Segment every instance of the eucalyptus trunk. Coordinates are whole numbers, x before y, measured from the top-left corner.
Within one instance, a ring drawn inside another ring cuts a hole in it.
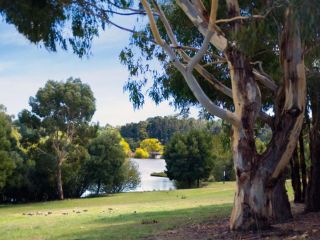
[[[287,195],[284,186],[284,180],[282,175],[291,158],[293,152],[296,147],[303,121],[303,116],[305,104],[305,89],[306,81],[305,79],[303,49],[301,45],[300,32],[297,24],[290,9],[287,10],[286,17],[286,23],[283,29],[281,47],[281,62],[284,72],[283,83],[283,87],[278,91],[276,103],[277,106],[272,138],[266,151],[261,155],[258,154],[255,147],[254,134],[254,125],[260,106],[260,92],[254,80],[250,63],[246,61],[244,56],[235,51],[229,51],[228,56],[229,68],[231,73],[234,104],[236,113],[241,119],[241,126],[233,126],[233,135],[232,139],[234,164],[236,175],[237,187],[234,201],[234,205],[230,221],[230,229],[235,230],[261,229],[270,227],[270,224],[275,221],[284,220],[291,217],[291,213]],[[282,216],[279,216],[279,209],[284,209]]]
[[[312,121],[312,126],[310,130],[310,151],[311,163],[310,174],[307,191],[306,204],[306,211],[320,211],[320,121],[320,92],[319,94],[320,87],[319,78],[312,82],[314,83],[313,87],[311,91],[311,99]]]
[[[290,204],[286,188],[285,186],[287,171],[284,171],[284,172],[279,179],[272,191],[271,208],[272,206],[272,221],[275,223],[281,223],[287,221],[287,220],[292,218],[292,216]]]

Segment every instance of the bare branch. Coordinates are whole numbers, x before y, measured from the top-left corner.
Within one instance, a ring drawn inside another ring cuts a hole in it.
[[[178,44],[172,29],[169,22],[168,21],[164,13],[160,7],[155,0],[152,0],[153,5],[155,6],[156,10],[158,13],[160,17],[160,18],[164,25],[167,33],[169,37],[170,41],[171,41],[174,47],[178,46]]]
[[[146,11],[149,18],[150,23],[150,27],[156,42],[158,44],[161,46],[165,45],[164,44],[164,41],[161,37],[157,26],[155,21],[154,16],[150,7],[146,0],[141,0],[142,4],[144,7]]]
[[[219,60],[211,62],[210,62],[203,65],[203,67],[212,66],[213,65],[227,63],[227,60]]]
[[[262,83],[263,85],[271,90],[275,93],[277,91],[278,87],[274,82],[273,80],[261,73],[257,70],[253,68],[253,73],[256,79]]]
[[[218,0],[212,0],[211,3],[211,10],[207,32],[205,36],[204,40],[200,49],[191,60],[188,64],[187,67],[187,71],[193,72],[192,71],[197,63],[198,64],[201,59],[206,52],[208,48],[210,41],[215,31],[214,30],[217,12],[218,6]]]
[[[212,102],[203,91],[201,87],[191,72],[188,71],[183,74],[189,87],[197,99],[205,108],[209,113],[220,118],[225,120],[229,122],[235,126],[239,126],[242,124],[241,123],[236,114],[228,110],[221,108]]]
[[[190,89],[196,98],[208,111],[210,113],[229,122],[234,125],[239,126],[240,122],[236,114],[222,108],[213,103],[203,90],[192,73],[193,68],[196,66],[203,55],[206,51],[211,38],[214,33],[213,29],[215,18],[216,17],[212,17],[210,23],[210,28],[206,35],[203,45],[197,53],[194,58],[189,61],[188,67],[185,67],[177,58],[173,50],[161,37],[158,29],[153,15],[150,6],[146,0],[141,0],[149,18],[151,30],[157,43],[166,51],[172,61],[174,65],[181,73],[184,77]],[[164,24],[167,31],[169,37],[173,44],[177,46],[177,42],[175,38],[172,30],[165,16],[160,7],[155,4],[156,8],[160,15],[160,17]],[[214,0],[212,4],[216,4],[217,9],[217,1],[219,0]]]
[[[214,31],[214,28],[216,24],[217,11],[218,7],[218,0],[211,0],[211,9],[209,21],[209,31]]]
[[[232,98],[232,90],[223,84],[215,78],[215,77],[199,64],[195,66],[195,68],[200,75],[202,76],[209,82],[218,90],[227,96],[231,98]]]
[[[243,16],[237,16],[227,19],[220,19],[216,21],[216,24],[224,23],[228,23],[239,20],[243,20],[258,19],[263,19],[265,18],[269,15],[273,8],[271,8],[263,15],[259,15]]]
[[[188,0],[176,0],[177,3],[185,13],[192,22],[204,36],[207,34],[208,26],[208,22],[203,14],[203,12],[199,12],[192,3]],[[223,36],[221,32],[215,31],[210,41],[215,47],[221,51],[227,50],[226,49],[228,45],[227,39]]]
[[[136,34],[142,33],[137,31],[136,31],[132,29],[127,28],[119,25],[110,20],[106,20],[106,22],[114,26],[115,27],[128,32]]]
[[[150,23],[150,27],[153,35],[157,44],[158,44],[166,51],[173,63],[181,73],[185,71],[185,67],[183,65],[177,58],[174,52],[171,48],[161,37],[152,12],[149,3],[145,0],[141,0],[141,2],[145,9],[147,13]]]
[[[207,12],[207,11],[202,1],[200,0],[191,0],[191,1],[199,11],[203,12]]]
[[[206,52],[207,51],[210,40],[213,34],[213,32],[209,30],[208,31],[208,32],[204,39],[202,47],[200,49],[195,55],[189,62],[187,66],[187,70],[191,72],[194,68],[196,64],[197,65],[202,58],[203,56]]]
[[[255,19],[253,18],[257,19],[261,19],[266,17],[262,15],[253,15],[251,16],[237,16],[232,18],[226,19],[220,19],[215,22],[218,24],[225,23],[229,23],[235,21],[240,20]]]
[[[180,51],[179,52],[181,56],[186,62],[190,62],[191,58],[181,49],[185,49],[195,51],[199,51],[200,49],[192,47],[186,46],[178,46],[178,44],[171,27],[161,8],[157,5],[155,1],[153,1],[154,4],[156,8],[156,10],[159,14],[160,18],[162,21],[168,34],[169,38],[173,44],[173,48],[175,48]],[[232,93],[231,89],[227,87],[216,79],[216,78],[205,69],[199,64],[196,64],[195,69],[210,83],[218,90],[230,97],[232,98]],[[224,58],[217,55],[216,56],[217,58],[224,59]]]
[[[193,68],[201,75],[211,84],[218,90],[227,96],[232,98],[232,90],[220,82],[210,73],[202,66],[198,62],[206,51],[209,43],[210,42],[206,42],[211,39],[210,35],[205,38],[202,48],[199,49],[197,48],[186,46],[179,46],[175,37],[172,29],[165,15],[161,9],[154,0],[153,2],[156,8],[156,10],[159,14],[160,18],[162,21],[168,34],[169,38],[173,44],[173,48],[177,49],[183,59],[188,63],[189,61],[188,68],[191,72]],[[271,126],[273,121],[272,117],[260,111],[259,116],[262,120],[264,122]],[[185,49],[193,51],[197,51],[199,58],[193,58],[193,64],[191,58],[182,50]],[[212,14],[210,30],[211,28],[214,32],[214,24],[216,16]],[[217,10],[217,2],[212,5],[213,10],[210,12],[214,14]],[[221,62],[226,62],[225,58],[217,55],[215,57],[221,59]],[[215,115],[217,114],[212,114]]]

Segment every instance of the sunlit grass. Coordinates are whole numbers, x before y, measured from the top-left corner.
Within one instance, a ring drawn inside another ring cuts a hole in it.
[[[221,183],[210,183],[207,187],[199,189],[180,190],[156,192],[132,193],[124,193],[112,195],[104,197],[58,201],[39,203],[16,205],[0,205],[0,239],[37,239],[35,240],[45,239],[136,239],[187,224],[203,221],[209,218],[229,216],[231,210],[234,193],[234,182],[226,182],[225,184]]]

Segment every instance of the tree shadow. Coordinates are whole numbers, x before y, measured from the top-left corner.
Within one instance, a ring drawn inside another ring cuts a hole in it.
[[[222,205],[201,206],[193,208],[174,210],[167,211],[147,212],[142,213],[136,212],[128,214],[123,214],[116,216],[101,216],[100,218],[87,223],[83,228],[79,228],[77,232],[58,234],[53,238],[49,239],[63,239],[82,240],[105,239],[117,239],[122,240],[139,239],[158,234],[163,231],[170,230],[183,226],[201,222],[207,219],[216,219],[225,217],[229,215],[231,210],[232,204],[220,204]]]

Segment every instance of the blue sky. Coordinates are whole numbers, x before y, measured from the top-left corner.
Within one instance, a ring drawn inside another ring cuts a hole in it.
[[[108,123],[114,126],[121,125],[130,122],[137,122],[153,116],[162,116],[175,114],[173,107],[169,106],[168,101],[156,106],[148,97],[143,108],[135,111],[129,101],[128,94],[123,92],[123,86],[129,76],[125,66],[121,65],[118,57],[121,49],[127,45],[129,37],[128,33],[115,28],[110,28],[100,34],[100,37],[94,41],[92,51],[92,57],[80,59],[75,55],[70,52],[60,51],[54,53],[46,51],[45,49],[30,43],[21,35],[17,32],[13,26],[0,21],[0,103],[6,106],[9,114],[15,115],[23,109],[28,107],[28,100],[30,96],[34,96],[39,88],[43,86],[48,79],[57,80],[64,80],[70,77],[80,78],[84,82],[90,85],[94,93],[96,100],[96,106],[97,110],[92,121],[98,122],[102,125]],[[128,25],[123,20],[119,20],[122,25]]]

